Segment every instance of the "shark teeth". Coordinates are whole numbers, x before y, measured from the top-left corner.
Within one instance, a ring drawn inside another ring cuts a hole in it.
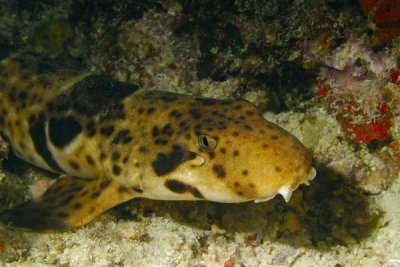
[[[310,181],[312,181],[316,176],[316,172],[315,168],[312,167],[310,170],[310,173],[309,171],[307,178],[301,183],[306,185],[308,186],[310,185]]]
[[[286,202],[288,202],[290,200],[293,190],[290,189],[290,187],[283,187],[278,190],[278,192],[281,196],[282,195]]]

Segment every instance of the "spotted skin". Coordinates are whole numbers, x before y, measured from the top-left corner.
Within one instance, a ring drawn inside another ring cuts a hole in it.
[[[25,203],[0,215],[1,220],[11,227],[45,232],[63,230],[84,225],[109,208],[136,197],[166,200],[206,200],[224,202],[265,201],[280,193],[288,200],[292,191],[315,176],[310,154],[298,140],[280,127],[265,120],[254,105],[244,100],[220,100],[142,89],[133,84],[120,82],[103,75],[93,74],[85,71],[85,66],[64,60],[47,60],[34,55],[24,54],[11,56],[0,62],[0,133],[10,144],[14,153],[19,157],[45,169],[63,174],[44,194],[40,200]]]

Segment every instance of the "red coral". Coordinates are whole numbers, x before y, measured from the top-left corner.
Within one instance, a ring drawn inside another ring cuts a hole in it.
[[[350,138],[359,143],[363,143],[368,144],[374,140],[383,141],[390,137],[390,129],[392,125],[390,121],[391,115],[390,109],[387,103],[383,102],[377,106],[377,110],[381,117],[373,122],[369,122],[366,117],[366,122],[362,123],[358,123],[354,122],[356,117],[362,116],[366,116],[364,112],[360,107],[358,103],[350,100],[346,100],[339,95],[333,95],[326,97],[331,90],[331,88],[324,79],[318,81],[317,97],[323,101],[325,105],[336,110],[337,112],[336,118],[341,125],[344,131]],[[394,74],[392,80],[397,80],[398,77],[394,77]]]
[[[356,123],[353,122],[353,117],[357,115],[363,115],[363,111],[357,108],[357,104],[351,102],[343,104],[341,112],[336,116],[339,122],[346,133],[354,140],[359,143],[363,143],[368,144],[374,140],[380,141],[384,141],[390,137],[390,130],[391,126],[390,117],[390,111],[389,107],[386,103],[382,103],[377,107],[378,111],[382,114],[382,117],[374,122]]]
[[[346,133],[353,138],[356,142],[363,143],[367,144],[374,140],[383,141],[390,137],[389,131],[391,126],[391,124],[387,117],[372,123],[356,124],[349,123],[349,121],[338,115],[337,119],[340,123]]]
[[[391,40],[400,35],[400,2],[397,0],[359,0],[360,4],[363,9],[365,14],[376,24],[377,28],[375,35],[377,43],[382,43],[387,42]]]
[[[398,22],[400,21],[400,2],[397,0],[360,0],[360,3],[364,11],[376,24],[380,26]]]
[[[393,70],[390,74],[390,80],[392,83],[396,83],[396,84],[400,82],[399,79],[400,75],[400,71],[398,70]]]

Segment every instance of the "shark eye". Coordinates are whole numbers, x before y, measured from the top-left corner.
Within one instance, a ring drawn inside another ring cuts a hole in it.
[[[205,135],[198,135],[197,138],[198,142],[198,146],[202,149],[207,151],[211,151],[215,149],[217,145],[217,140],[209,136]]]

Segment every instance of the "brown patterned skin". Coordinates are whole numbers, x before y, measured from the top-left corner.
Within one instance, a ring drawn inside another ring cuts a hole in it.
[[[57,60],[46,60],[30,54],[14,55],[2,61],[0,68],[0,132],[9,142],[15,154],[19,157],[45,169],[65,174],[47,190],[40,200],[28,202],[2,214],[2,220],[12,227],[41,231],[61,230],[86,224],[99,214],[116,205],[135,197],[142,197],[164,200],[206,200],[222,202],[264,201],[280,193],[288,200],[292,191],[315,176],[310,154],[298,140],[280,127],[265,120],[254,105],[244,100],[220,100],[156,91],[144,90],[133,84],[118,82],[104,75],[91,74],[78,64]]]

